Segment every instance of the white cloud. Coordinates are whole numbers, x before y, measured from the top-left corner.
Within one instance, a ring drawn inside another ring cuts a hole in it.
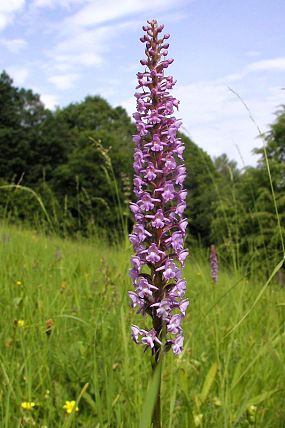
[[[113,0],[93,0],[83,7],[75,14],[67,19],[66,22],[70,25],[85,27],[101,24],[119,18],[126,17],[132,14],[144,12],[149,10],[153,14],[158,11],[164,11],[172,7],[176,7],[183,2],[180,0],[119,0],[121,1]]]
[[[212,156],[217,156],[224,152],[234,159],[238,158],[237,146],[247,164],[254,164],[257,158],[251,153],[253,148],[262,146],[262,142],[258,135],[257,125],[261,128],[261,132],[268,132],[268,127],[275,119],[274,115],[279,105],[284,104],[284,95],[278,85],[280,79],[274,78],[275,72],[285,70],[285,57],[279,57],[250,63],[240,71],[215,80],[194,82],[188,85],[178,86],[174,92],[176,97],[181,100],[181,108],[179,114],[183,119],[185,128],[190,131],[191,137]],[[250,114],[237,96],[230,91],[229,87],[233,88],[241,97],[249,108],[255,123],[249,118]]]
[[[278,57],[280,58],[276,58],[265,60],[263,60],[253,63],[250,64],[246,67],[249,72],[256,71],[285,71],[285,57]]]
[[[108,39],[112,38],[109,28],[105,27],[92,30],[88,30],[76,29],[70,32],[65,36],[62,39],[55,47],[53,51],[54,52],[59,55],[69,54],[73,54],[75,56],[78,54],[86,52],[95,54],[99,57],[101,52],[104,52],[105,48],[105,44]]]
[[[126,99],[120,102],[120,106],[121,104],[123,108],[125,108],[129,115],[132,117],[132,115],[135,111],[136,107],[136,103],[134,95],[133,97]]]
[[[256,62],[250,63],[245,66],[241,72],[237,73],[227,76],[229,80],[240,80],[244,78],[246,76],[252,73],[265,72],[280,72],[285,71],[285,57],[279,57],[277,58],[261,60]]]
[[[72,74],[64,74],[51,76],[48,78],[49,82],[53,84],[58,90],[65,90],[69,89],[73,87],[75,82],[79,78],[78,74],[74,73]]]
[[[74,5],[83,4],[81,3],[85,3],[89,0],[34,0],[33,3],[34,6],[40,8],[49,8],[53,9],[59,7],[68,9],[69,8]]]
[[[6,47],[9,51],[13,53],[17,53],[19,52],[27,46],[27,44],[26,40],[20,38],[14,39],[1,38],[0,40],[0,44]]]
[[[0,5],[0,13],[9,13],[14,12],[22,8],[25,2],[25,0],[11,0],[7,1],[5,0],[1,0]]]
[[[196,82],[192,84],[178,87],[175,91],[175,96],[181,100],[181,108],[178,116],[183,118],[183,122],[186,130],[190,130],[190,137],[212,156],[217,156],[224,152],[233,158],[237,158],[237,145],[247,165],[255,163],[255,159],[251,152],[254,147],[261,146],[261,140],[258,139],[258,130],[255,124],[250,120],[249,115],[242,103],[228,88],[226,78],[213,81],[206,81]],[[273,122],[275,109],[283,100],[283,95],[279,87],[266,87],[261,95],[250,91],[250,81],[247,88],[246,103],[249,107],[255,120],[260,127],[262,132],[268,130],[267,125]]]
[[[13,21],[14,15],[15,13],[19,11],[23,8],[25,4],[25,0],[0,0],[0,31],[2,30],[9,24]]]
[[[112,45],[111,42],[116,35],[133,25],[132,23],[123,23],[110,26],[105,26],[95,29],[69,28],[64,28],[64,32],[60,34],[60,41],[46,54],[52,59],[44,67],[47,71],[48,74],[53,74],[55,70],[72,73],[77,72],[79,68],[85,67],[98,66],[104,62],[104,58],[110,50]]]
[[[228,81],[236,81],[241,80],[250,74],[261,72],[279,72],[285,71],[285,57],[277,57],[279,58],[268,59],[262,60],[255,62],[247,64],[241,71],[230,74],[224,78]]]
[[[246,54],[248,57],[256,57],[261,56],[262,52],[261,51],[257,51],[253,50],[251,51],[247,51]]]
[[[28,68],[24,67],[11,66],[7,66],[6,69],[8,73],[13,79],[14,83],[19,86],[23,86],[26,81],[30,73]]]
[[[47,108],[52,110],[57,106],[59,105],[59,99],[57,95],[51,94],[47,94],[43,93],[45,94],[41,94],[40,99],[41,97],[41,100]]]

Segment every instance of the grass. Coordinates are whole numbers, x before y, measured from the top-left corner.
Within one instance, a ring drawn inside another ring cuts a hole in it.
[[[71,241],[37,234],[32,231],[2,225],[0,229],[1,336],[0,359],[0,428],[40,427],[129,428],[147,427],[143,410],[152,406],[147,399],[147,387],[151,387],[149,354],[130,340],[130,325],[134,322],[142,326],[148,323],[130,309],[127,296],[131,284],[128,275],[130,247],[109,247],[103,240]],[[206,428],[240,428],[248,426],[267,428],[285,428],[285,293],[273,280],[260,296],[260,291],[267,281],[260,283],[241,277],[238,272],[221,271],[217,287],[211,283],[207,259],[192,256],[188,262],[185,275],[188,281],[188,294],[191,304],[184,326],[186,343],[185,350],[179,358],[169,353],[163,362],[162,411],[163,428],[185,428],[199,426]],[[80,411],[67,414],[63,407],[67,400],[75,400]],[[21,402],[35,402],[33,410],[21,409]]]

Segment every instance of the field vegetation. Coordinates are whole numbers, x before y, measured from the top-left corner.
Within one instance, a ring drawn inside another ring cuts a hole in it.
[[[21,427],[134,427],[147,426],[145,421],[147,410],[147,388],[151,378],[149,355],[130,340],[129,328],[135,317],[129,307],[127,291],[130,287],[128,273],[130,250],[129,246],[110,246],[101,239],[79,240],[65,240],[1,224],[0,234],[1,262],[0,270],[1,284],[1,409],[0,424],[2,428]],[[217,285],[212,285],[206,256],[202,251],[200,255],[190,257],[186,272],[191,309],[185,321],[186,350],[178,358],[169,353],[164,361],[163,380],[163,427],[243,427],[251,425],[258,427],[279,428],[284,427],[285,413],[284,405],[285,365],[284,341],[285,337],[285,301],[284,292],[274,278],[269,285],[229,270],[221,269]],[[63,407],[67,401],[76,400],[79,411],[69,414]],[[32,409],[21,408],[22,403],[35,403]]]

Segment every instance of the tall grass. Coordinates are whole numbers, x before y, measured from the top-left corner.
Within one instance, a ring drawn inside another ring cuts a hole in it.
[[[33,231],[2,225],[0,231],[1,324],[0,373],[0,426],[4,428],[38,426],[36,427],[135,428],[148,425],[147,418],[150,404],[145,400],[147,388],[152,388],[149,355],[129,340],[129,326],[137,319],[128,306],[127,291],[130,287],[128,273],[130,249],[126,247],[110,246],[103,240],[75,241],[37,234]],[[220,272],[218,286],[212,285],[208,266],[203,259],[192,257],[186,268],[186,276],[189,283],[188,294],[192,308],[185,322],[186,351],[178,358],[169,353],[164,360],[162,399],[163,427],[170,428],[182,427],[229,428],[249,426],[249,406],[257,406],[253,426],[269,428],[285,428],[284,394],[285,390],[285,299],[284,292],[272,280],[269,284],[246,280],[237,272]],[[68,415],[63,408],[66,400],[77,400],[79,411]],[[31,411],[20,409],[23,401],[35,402],[36,406]],[[52,319],[51,335],[45,323]],[[24,320],[26,324],[22,328],[15,320]],[[259,290],[266,285],[261,296]]]

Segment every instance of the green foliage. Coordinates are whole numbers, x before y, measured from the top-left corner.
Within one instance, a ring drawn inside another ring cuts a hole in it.
[[[282,165],[284,165],[285,159],[285,105],[283,105],[277,113],[277,119],[273,125],[272,123],[270,131],[264,136],[266,143],[266,151],[268,160],[272,162],[271,165],[275,163]],[[265,153],[263,149],[256,149],[255,152],[261,155],[260,164],[264,166],[265,160]],[[284,170],[282,167],[281,177],[284,178]],[[284,181],[282,185],[285,185]]]
[[[112,228],[118,225],[118,206],[124,205],[123,177],[128,177],[131,181],[132,171],[132,145],[131,136],[133,132],[133,126],[125,111],[120,107],[113,109],[106,101],[99,97],[87,97],[82,103],[70,105],[66,108],[56,112],[56,117],[65,123],[71,134],[72,148],[65,163],[61,164],[54,172],[53,185],[58,197],[62,200],[67,196],[70,202],[69,208],[73,217],[77,219],[80,230],[86,230],[88,219],[92,219],[98,227]],[[109,181],[110,174],[117,178],[118,194],[114,198],[113,181]]]
[[[273,266],[277,264],[284,255],[285,223],[285,165],[284,161],[285,139],[285,113],[283,107],[271,129],[267,135],[261,136],[264,140],[264,148],[254,151],[261,156],[256,168],[251,167],[247,168],[241,173],[236,169],[236,165],[228,160],[224,155],[214,161],[220,176],[216,182],[218,196],[215,204],[214,215],[211,227],[211,239],[218,244],[224,261],[231,261],[236,268],[242,267],[250,274],[256,272],[269,274]]]
[[[84,234],[91,232],[96,227],[103,227],[107,230],[117,229],[123,215],[127,222],[126,208],[130,195],[125,192],[126,184],[132,177],[132,145],[131,137],[134,132],[134,127],[126,113],[121,107],[113,108],[100,97],[88,97],[81,103],[70,105],[53,113],[45,109],[38,96],[27,90],[16,88],[7,74],[3,72],[0,78],[0,105],[5,107],[0,117],[0,170],[3,183],[13,183],[31,187],[43,201],[53,220],[53,227],[61,233],[73,233],[77,231]],[[8,192],[1,193],[0,206],[1,214],[12,220],[20,219],[34,223],[39,221],[39,208],[27,194]],[[114,178],[116,178],[116,189],[114,193]]]
[[[213,204],[215,200],[215,190],[214,183],[217,176],[213,163],[208,154],[201,149],[188,138],[182,134],[180,136],[185,144],[185,154],[184,152],[185,165],[188,173],[185,182],[185,186],[188,191],[188,195],[186,215],[189,219],[191,231],[191,236],[202,243],[204,245],[210,245],[210,233],[211,221],[213,214]]]
[[[155,381],[151,383],[150,355],[130,340],[130,325],[137,322],[137,315],[130,310],[127,294],[130,284],[128,273],[130,250],[124,247],[108,246],[102,238],[91,241],[60,239],[1,225],[0,232],[0,247],[1,307],[4,314],[0,321],[0,426],[4,428],[39,426],[89,428],[103,427],[136,428],[147,421],[147,416],[152,405],[152,392],[147,395],[148,385],[155,390]],[[186,266],[186,278],[191,285],[186,293],[192,303],[191,317],[185,318],[185,351],[178,358],[169,353],[164,356],[162,378],[162,425],[168,428],[220,427],[241,428],[254,419],[257,427],[282,427],[285,418],[284,407],[285,364],[284,341],[284,322],[285,318],[284,291],[273,281],[266,285],[252,280],[248,281],[238,272],[220,271],[218,287],[212,286],[209,269],[204,260],[192,258],[191,264]],[[77,400],[79,411],[69,415],[62,409],[67,400]],[[22,402],[35,402],[33,410],[21,409]],[[18,320],[25,321],[24,327]]]
[[[28,185],[36,183],[41,177],[46,164],[45,152],[47,151],[46,144],[50,145],[45,134],[45,124],[51,114],[42,104],[38,95],[33,93],[31,90],[19,89],[13,86],[12,81],[6,73],[2,72],[0,76],[0,162],[1,178],[14,182],[23,181]],[[56,156],[54,160],[56,163]]]

